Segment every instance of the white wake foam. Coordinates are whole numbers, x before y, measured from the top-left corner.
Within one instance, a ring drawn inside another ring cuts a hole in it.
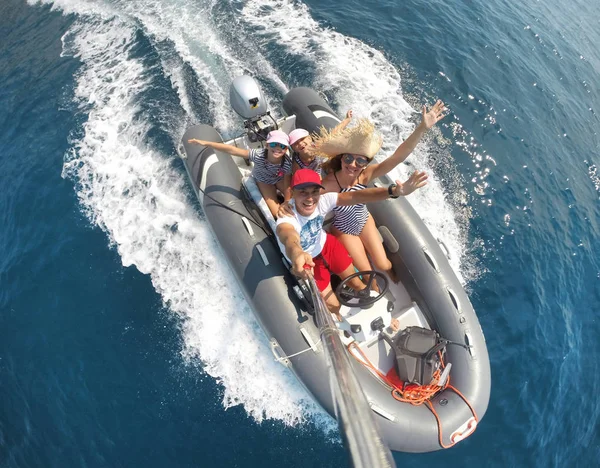
[[[134,265],[142,272],[150,275],[154,286],[170,309],[182,318],[185,342],[184,357],[202,360],[204,369],[223,386],[225,408],[241,403],[249,414],[258,421],[272,417],[291,425],[310,419],[317,420],[327,426],[330,420],[285,370],[273,360],[261,332],[214,241],[206,222],[201,221],[190,203],[184,177],[172,168],[168,159],[144,144],[149,125],[139,117],[139,97],[148,85],[147,72],[140,61],[128,57],[128,51],[135,40],[136,25],[115,17],[103,20],[86,19],[73,25],[63,38],[63,53],[75,55],[84,63],[76,78],[75,95],[82,110],[89,117],[83,127],[83,135],[73,142],[73,148],[65,163],[64,174],[75,181],[80,202],[90,219],[104,230],[119,253],[125,266]]]
[[[87,119],[65,162],[64,174],[74,180],[82,207],[92,221],[105,231],[126,265],[134,265],[149,276],[168,307],[183,320],[184,358],[202,361],[204,369],[224,387],[224,407],[241,404],[254,419],[274,418],[292,425],[311,418],[326,426],[330,421],[289,373],[274,363],[263,336],[221,256],[207,226],[191,206],[185,182],[166,157],[147,145],[150,118],[145,120],[139,104],[151,74],[141,61],[128,56],[140,27],[155,46],[166,75],[179,96],[179,103],[191,120],[197,120],[182,65],[189,66],[208,98],[210,122],[222,131],[233,131],[236,123],[228,104],[227,92],[231,78],[250,71],[282,92],[287,88],[271,65],[259,51],[230,49],[227,35],[239,33],[235,25],[221,25],[211,16],[216,3],[187,0],[133,0],[125,1],[43,0],[64,12],[81,17],[63,37],[63,54],[77,56],[83,64],[76,78],[75,97]],[[356,40],[318,26],[304,6],[285,0],[261,2],[251,0],[243,7],[241,20],[256,28],[268,23],[270,29],[252,39],[265,45],[279,44],[317,65],[316,88],[333,93],[342,110],[353,107],[358,115],[372,117],[385,136],[385,154],[412,131],[412,110],[402,96],[399,74],[381,53]],[[453,266],[458,272],[465,249],[457,224],[439,183],[433,180],[428,189],[410,198],[433,231],[445,239],[453,255]],[[427,145],[420,147],[411,158],[417,168],[428,169]],[[176,145],[183,130],[184,121],[171,137]]]

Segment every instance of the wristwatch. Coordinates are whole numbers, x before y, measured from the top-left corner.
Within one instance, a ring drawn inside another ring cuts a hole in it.
[[[399,195],[394,195],[394,190],[397,186],[397,184],[393,183],[388,186],[388,193],[390,198],[395,199],[399,197]]]

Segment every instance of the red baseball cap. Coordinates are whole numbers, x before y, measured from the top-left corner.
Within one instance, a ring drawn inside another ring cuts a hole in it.
[[[321,178],[319,174],[313,170],[309,169],[298,169],[294,174],[292,178],[291,185],[291,189],[299,189],[304,188],[310,186],[318,186],[324,189],[324,188],[321,184]]]

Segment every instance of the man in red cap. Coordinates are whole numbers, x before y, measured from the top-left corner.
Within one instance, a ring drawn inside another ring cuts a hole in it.
[[[386,188],[370,188],[362,190],[341,193],[331,192],[322,194],[321,177],[312,169],[300,169],[293,175],[291,183],[292,192],[291,211],[290,216],[280,216],[277,221],[276,232],[280,249],[292,265],[292,272],[298,276],[306,279],[305,265],[311,267],[316,284],[331,312],[341,321],[339,301],[331,289],[330,274],[334,273],[344,279],[355,272],[351,257],[337,238],[323,230],[323,223],[326,215],[336,206],[345,206],[378,201],[407,195],[426,184],[426,173],[416,171],[404,184],[398,181]],[[358,277],[349,285],[358,291],[366,287]]]

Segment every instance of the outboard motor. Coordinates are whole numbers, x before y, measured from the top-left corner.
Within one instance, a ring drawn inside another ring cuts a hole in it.
[[[265,141],[269,132],[279,127],[268,109],[266,101],[257,83],[252,77],[243,75],[234,79],[230,88],[230,101],[233,108],[238,115],[245,119],[244,126],[247,130],[247,135],[250,141],[254,142],[259,141]]]

